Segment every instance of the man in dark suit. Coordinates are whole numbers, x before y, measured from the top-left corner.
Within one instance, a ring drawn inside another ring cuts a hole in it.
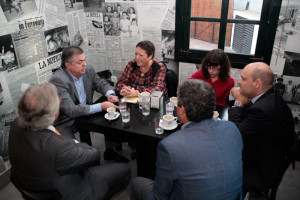
[[[201,80],[189,79],[180,84],[177,91],[178,97],[177,116],[183,122],[182,130],[177,131],[161,141],[158,145],[157,151],[156,174],[154,182],[152,180],[140,177],[135,178],[131,183],[132,197],[133,200],[172,199],[177,200],[193,200],[197,199],[214,200],[236,200],[241,198],[242,186],[242,151],[243,145],[241,135],[237,128],[232,122],[217,120],[212,119],[215,106],[215,95],[211,86]]]
[[[118,98],[115,94],[114,89],[108,82],[98,76],[95,72],[92,66],[88,66],[86,63],[84,51],[80,47],[74,46],[69,46],[64,49],[62,55],[61,68],[56,71],[49,81],[55,85],[58,91],[59,96],[61,100],[60,107],[60,115],[54,125],[64,136],[74,138],[74,133],[76,129],[75,118],[88,115],[103,111],[110,107],[114,107],[119,108],[113,103],[118,102]],[[105,142],[106,144],[106,150],[104,153],[104,159],[109,160],[113,159],[117,161],[128,162],[127,158],[123,157],[115,152],[114,147],[121,144],[114,142],[106,136]],[[93,103],[93,99],[94,91],[96,91],[107,97],[107,101]],[[90,134],[79,130],[81,142],[85,142],[91,145]]]
[[[234,122],[239,129],[242,135],[244,143],[243,158],[243,166],[244,170],[243,181],[243,189],[249,191],[253,191],[257,190],[270,182],[272,178],[271,174],[282,161],[294,142],[294,126],[292,114],[289,108],[280,95],[272,87],[274,77],[273,72],[267,64],[260,62],[248,64],[243,70],[239,82],[238,80],[239,87],[232,87],[231,94],[235,100],[233,107],[229,109],[228,113],[230,121]]]
[[[92,200],[101,199],[107,199],[122,189],[126,187],[130,179],[130,170],[127,164],[121,163],[113,163],[100,166],[100,154],[98,150],[84,143],[80,143],[73,139],[61,136],[57,131],[52,124],[59,114],[59,100],[56,88],[53,84],[47,84],[37,85],[33,86],[26,90],[20,98],[18,105],[18,118],[15,119],[11,126],[9,138],[9,151],[13,174],[21,184],[28,189],[38,192],[41,191],[50,191],[57,190],[64,199],[88,199]]]

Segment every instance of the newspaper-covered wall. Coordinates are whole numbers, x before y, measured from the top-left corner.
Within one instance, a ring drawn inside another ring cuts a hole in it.
[[[282,4],[279,18],[278,23],[274,45],[270,65],[275,74],[275,85],[278,90],[291,109],[294,118],[296,134],[300,132],[300,75],[300,18],[300,0],[282,0]]]
[[[162,42],[162,30],[175,31],[175,0],[133,0],[129,1],[117,0],[62,1],[58,0],[21,0],[19,5],[9,4],[10,1],[0,0],[0,124],[0,155],[4,161],[9,160],[7,144],[9,133],[9,125],[16,116],[17,110],[17,103],[20,96],[27,88],[34,84],[46,83],[61,64],[61,52],[66,46],[73,45],[80,46],[85,52],[87,64],[92,65],[97,72],[110,69],[114,76],[119,77],[123,71],[128,62],[134,59],[135,47],[138,42],[145,39],[150,40],[154,43],[156,48],[155,57],[163,61],[162,46],[173,46]]]

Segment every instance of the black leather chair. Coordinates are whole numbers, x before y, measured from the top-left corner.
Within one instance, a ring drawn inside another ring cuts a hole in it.
[[[294,162],[291,156],[289,155],[287,155],[284,159],[284,160],[277,174],[275,175],[274,180],[271,184],[270,182],[269,188],[266,188],[266,192],[269,192],[266,194],[267,198],[267,199],[274,200],[276,200],[276,196],[278,188],[286,171],[290,165]]]
[[[10,177],[11,181],[14,185],[19,191],[22,195],[22,197],[26,200],[60,200],[61,198],[60,192],[56,190],[50,191],[35,191],[27,188],[20,183],[17,178],[13,172],[12,168]]]
[[[261,187],[257,188],[254,190],[248,190],[243,192],[245,196],[243,199],[249,199],[246,197],[250,195],[246,193],[252,192],[256,193],[262,193],[266,200],[276,200],[276,196],[278,188],[286,171],[291,164],[293,164],[293,168],[295,163],[292,153],[293,152],[288,152],[282,161],[276,166],[274,166],[274,168],[270,176],[271,177],[270,182],[265,184],[266,185],[261,185]]]

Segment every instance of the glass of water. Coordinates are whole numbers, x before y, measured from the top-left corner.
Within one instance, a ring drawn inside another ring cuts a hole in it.
[[[173,115],[174,108],[174,104],[169,100],[165,102],[166,114],[167,115]]]
[[[148,116],[150,113],[150,102],[146,101],[143,101],[142,108],[142,113],[144,116]]]
[[[130,120],[130,108],[128,107],[126,107],[126,109],[122,111],[119,112],[121,112],[122,120],[123,123],[128,123]]]
[[[124,111],[126,111],[127,105],[126,100],[127,99],[123,98],[119,100],[119,108],[121,113]]]
[[[140,111],[142,108],[143,103],[143,99],[140,92],[138,95],[138,101]]]
[[[158,135],[163,134],[164,131],[163,126],[163,118],[161,117],[157,117],[154,119],[155,123],[155,133],[158,134]]]

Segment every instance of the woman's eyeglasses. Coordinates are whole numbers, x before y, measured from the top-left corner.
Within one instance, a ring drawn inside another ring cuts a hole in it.
[[[215,63],[208,63],[207,66],[204,67],[208,70],[218,71],[220,68],[219,64]]]

